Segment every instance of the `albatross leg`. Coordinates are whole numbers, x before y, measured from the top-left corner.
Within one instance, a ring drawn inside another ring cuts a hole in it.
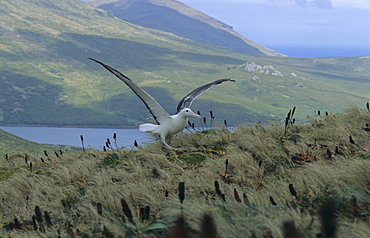
[[[164,145],[165,145],[169,148],[175,150],[180,150],[180,148],[175,148],[169,145],[166,141],[166,137],[165,136],[161,136],[162,141]]]

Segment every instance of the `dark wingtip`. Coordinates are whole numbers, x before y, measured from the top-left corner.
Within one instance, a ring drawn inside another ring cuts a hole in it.
[[[214,83],[219,84],[220,84],[226,81],[234,82],[236,81],[229,78],[225,78],[223,79],[219,79],[215,81],[214,82]]]
[[[231,82],[235,82],[235,80],[228,78],[226,79],[224,79]]]
[[[93,58],[89,57],[89,59],[98,63],[104,65],[103,63]]]
[[[93,58],[91,58],[89,57],[90,60],[94,61],[99,64],[105,67],[106,65],[103,63]]]

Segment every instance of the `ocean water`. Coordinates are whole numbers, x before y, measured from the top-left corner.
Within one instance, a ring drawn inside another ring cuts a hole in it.
[[[116,133],[118,147],[127,147],[129,148],[133,146],[135,139],[140,144],[151,140],[150,136],[145,132],[141,132],[138,128],[134,129],[122,129],[80,128],[70,128],[48,127],[9,127],[1,126],[0,129],[24,139],[39,143],[61,145],[69,145],[81,147],[82,145],[80,135],[82,135],[84,140],[84,144],[86,148],[102,149],[108,137],[112,145],[114,143],[113,134]]]
[[[265,45],[264,46],[291,57],[317,58],[326,57],[353,57],[370,56],[370,46],[310,46],[300,45],[302,46],[296,45]]]
[[[135,139],[139,145],[153,141],[153,137],[149,133],[141,132],[138,128],[132,129],[123,129],[101,128],[74,128],[52,127],[16,127],[0,126],[0,129],[24,139],[35,142],[44,144],[61,145],[68,145],[81,147],[82,143],[80,137],[82,134],[85,148],[92,148],[102,150],[108,137],[114,149],[116,148],[114,143],[113,134],[116,133],[116,141],[119,148],[123,147],[130,148],[134,146]],[[200,130],[211,129],[207,127],[200,128],[196,128],[196,130]],[[230,127],[228,128],[231,130],[234,128]],[[184,130],[185,133],[189,131]]]

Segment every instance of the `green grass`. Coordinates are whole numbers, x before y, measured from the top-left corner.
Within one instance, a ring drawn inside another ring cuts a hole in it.
[[[284,237],[283,222],[293,221],[294,229],[304,237],[315,237],[321,230],[320,210],[334,207],[337,227],[336,231],[337,237],[366,237],[370,232],[370,201],[369,197],[370,171],[369,135],[367,124],[370,119],[370,112],[361,109],[351,108],[342,113],[314,118],[307,124],[293,123],[285,133],[285,126],[277,123],[242,125],[230,131],[223,127],[189,134],[180,134],[172,138],[170,145],[182,148],[179,152],[169,150],[156,139],[137,149],[124,148],[106,151],[89,150],[85,153],[66,152],[59,158],[50,154],[48,159],[42,153],[29,156],[26,165],[23,152],[8,159],[1,157],[2,169],[0,175],[0,202],[2,221],[1,236],[26,237],[57,237],[59,232],[62,237],[166,237],[172,230],[176,220],[182,216],[190,229],[188,237],[196,237],[196,233],[202,231],[201,224],[205,214],[211,214],[219,237]],[[36,206],[50,214],[52,226],[47,226],[45,218],[36,224],[37,230],[31,225]],[[180,182],[185,182],[185,199],[181,205],[178,196]],[[139,210],[150,206],[150,214],[147,220],[140,220]],[[14,219],[18,220],[20,228],[11,228],[10,222],[15,223]],[[289,189],[291,183],[297,193],[293,196]],[[276,203],[275,207],[270,201],[271,197]],[[122,207],[124,198],[128,206]],[[215,189],[216,180],[220,190]],[[131,220],[128,209],[133,213]],[[44,226],[45,232],[39,229]]]
[[[43,153],[44,150],[51,151],[60,149],[67,150],[74,150],[78,149],[77,147],[69,146],[53,145],[39,144],[31,141],[25,140],[12,134],[11,134],[0,129],[0,150],[1,156],[8,154],[9,157],[13,155],[13,152],[14,153],[19,154],[20,152],[24,153],[24,154],[20,156],[24,157],[25,152],[26,153],[37,154]]]

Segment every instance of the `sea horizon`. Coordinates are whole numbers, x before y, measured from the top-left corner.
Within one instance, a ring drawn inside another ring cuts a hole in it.
[[[268,44],[263,45],[268,48],[290,57],[314,58],[331,57],[357,57],[370,56],[370,46],[325,46],[303,45],[290,45]]]

